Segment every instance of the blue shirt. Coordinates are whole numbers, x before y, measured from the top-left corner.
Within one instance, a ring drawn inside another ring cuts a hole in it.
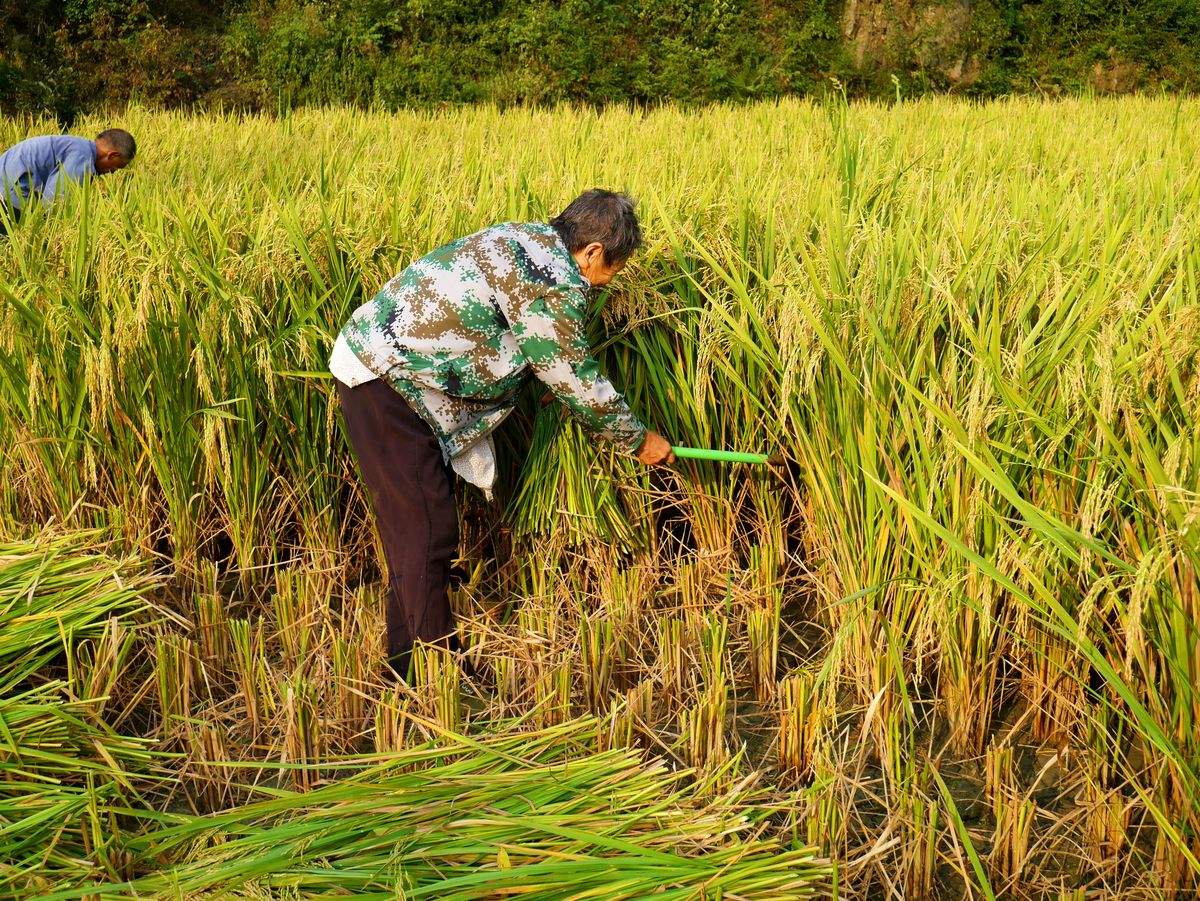
[[[33,195],[38,195],[46,202],[52,201],[62,186],[64,178],[79,183],[87,176],[95,174],[96,146],[92,140],[67,135],[49,135],[26,139],[14,145],[0,155],[0,199],[12,208],[22,208]]]

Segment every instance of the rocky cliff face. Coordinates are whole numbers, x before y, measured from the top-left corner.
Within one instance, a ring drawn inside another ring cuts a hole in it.
[[[842,31],[850,52],[857,66],[879,67],[901,71],[912,67],[938,72],[952,85],[968,85],[977,77],[980,66],[971,48],[972,4],[969,0],[934,1],[928,0],[847,0],[842,13]]]

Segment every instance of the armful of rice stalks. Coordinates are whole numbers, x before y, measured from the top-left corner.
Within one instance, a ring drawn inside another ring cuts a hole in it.
[[[666,439],[655,431],[648,430],[635,455],[640,462],[647,466],[668,465],[675,462],[676,455],[674,449]],[[556,398],[552,391],[547,390],[539,397],[539,403],[542,408],[547,406]]]

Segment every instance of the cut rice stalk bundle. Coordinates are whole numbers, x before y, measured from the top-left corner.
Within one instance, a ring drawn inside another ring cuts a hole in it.
[[[525,898],[603,897],[607,899],[729,897],[752,899],[802,898],[820,894],[827,884],[827,867],[809,848],[787,848],[760,835],[759,824],[767,811],[754,806],[755,795],[744,781],[724,793],[711,794],[709,780],[689,784],[689,770],[674,773],[627,750],[595,751],[601,723],[589,717],[532,733],[504,733],[468,739],[439,729],[436,741],[390,755],[384,763],[346,761],[360,770],[339,781],[305,792],[262,790],[265,799],[212,816],[159,815],[146,833],[127,842],[149,875],[131,881],[51,894],[48,898],[97,897],[108,899],[217,893],[225,897],[251,897],[283,891],[314,898],[332,891],[368,898],[477,899],[518,892]]]
[[[141,803],[131,773],[146,772],[155,759],[146,742],[117,735],[102,719],[107,698],[76,695],[89,686],[106,687],[115,679],[125,654],[124,621],[145,605],[140,595],[154,584],[134,564],[104,556],[102,539],[97,533],[63,534],[0,545],[0,895],[21,897],[45,891],[66,879],[117,873],[123,864],[116,810]],[[69,663],[77,672],[70,682],[49,677],[58,668],[65,672]],[[79,646],[82,639],[95,640],[88,651]]]

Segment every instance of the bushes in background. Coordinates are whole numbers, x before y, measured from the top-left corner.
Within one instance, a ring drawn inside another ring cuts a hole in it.
[[[270,110],[298,104],[339,103],[393,107],[475,102],[516,103],[704,102],[767,98],[823,90],[834,78],[858,96],[948,90],[979,96],[1025,91],[1186,89],[1200,82],[1200,8],[1191,0],[1046,0],[1032,4],[1015,0],[860,0],[850,9],[840,0],[410,0],[400,3],[377,0],[66,0],[0,0],[0,110],[50,110],[66,123],[82,110],[134,100],[173,107],[195,104]]]

